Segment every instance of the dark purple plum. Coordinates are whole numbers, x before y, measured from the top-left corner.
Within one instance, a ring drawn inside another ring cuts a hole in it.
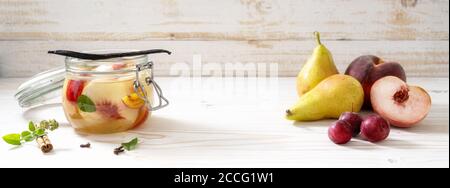
[[[360,127],[363,120],[359,114],[352,112],[345,112],[340,116],[339,120],[341,120],[345,121],[350,124],[352,128],[353,136],[355,137],[360,134]]]
[[[389,136],[390,132],[390,126],[389,122],[377,114],[373,114],[364,118],[364,119],[361,125],[361,134],[363,138],[364,139],[370,142],[377,143],[375,142],[380,142],[384,140]]]
[[[329,139],[335,143],[335,144],[339,144],[339,145],[348,143],[352,138],[353,131],[351,125],[345,121],[339,120],[335,122],[329,127],[328,132]]]

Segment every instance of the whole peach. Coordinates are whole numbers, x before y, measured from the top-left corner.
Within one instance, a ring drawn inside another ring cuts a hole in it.
[[[357,58],[350,64],[345,73],[347,75],[353,76],[355,78],[362,84],[364,91],[365,96],[364,105],[365,107],[370,109],[372,108],[370,95],[371,89],[374,83],[378,80],[384,77],[389,76],[393,76],[397,77],[406,82],[406,76],[405,72],[403,68],[399,63],[393,62],[385,62],[377,56],[370,55],[366,55]]]

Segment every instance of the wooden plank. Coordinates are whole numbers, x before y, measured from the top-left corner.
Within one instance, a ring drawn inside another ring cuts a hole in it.
[[[280,167],[435,167],[448,168],[449,164],[449,78],[409,78],[412,85],[420,85],[430,92],[433,102],[431,113],[419,126],[409,129],[393,129],[387,141],[375,144],[368,143],[358,138],[352,140],[347,146],[337,146],[328,140],[327,129],[332,120],[328,120],[306,123],[294,123],[283,118],[283,113],[286,108],[296,101],[295,78],[280,78],[272,89],[278,94],[260,95],[252,95],[237,87],[230,88],[229,96],[223,97],[221,83],[227,85],[239,83],[232,79],[223,80],[219,78],[205,79],[195,91],[191,89],[181,90],[171,85],[190,85],[190,81],[185,79],[159,78],[159,82],[171,103],[168,108],[155,112],[146,124],[135,130],[124,133],[108,135],[96,135],[76,134],[69,125],[62,111],[60,104],[44,106],[39,108],[24,110],[19,107],[13,97],[14,90],[25,79],[0,79],[0,102],[2,106],[0,114],[5,115],[0,118],[0,134],[16,132],[26,126],[29,120],[36,121],[55,117],[61,124],[60,129],[49,134],[56,149],[49,155],[43,155],[32,142],[20,148],[12,149],[8,144],[0,144],[1,159],[0,167],[66,167],[187,167],[247,167],[251,168]],[[113,155],[112,151],[120,142],[137,136],[142,141],[136,150],[117,156]],[[82,149],[78,146],[90,141],[92,149]],[[218,83],[213,85],[208,83]]]
[[[133,1],[111,0],[80,1],[75,0],[0,0],[0,40],[62,40],[67,41],[88,40],[111,40],[115,41],[148,40],[304,40],[309,38],[311,33],[316,30],[322,31],[324,39],[336,40],[449,40],[449,1],[443,0],[321,0],[201,0],[137,0]]]
[[[164,48],[174,52],[173,56],[161,55],[152,56],[156,64],[156,74],[160,76],[177,76],[169,74],[174,65],[182,63],[192,69],[193,55],[197,54],[202,55],[203,64],[216,63],[222,68],[225,63],[237,63],[250,64],[255,63],[274,64],[278,66],[280,76],[295,76],[312,52],[316,44],[312,39],[308,41],[192,41],[0,41],[0,77],[20,77],[29,76],[47,69],[64,65],[64,58],[46,54],[48,50],[62,49],[81,50],[106,49],[137,49]],[[333,54],[338,67],[342,73],[351,61],[362,54],[373,54],[382,57],[388,61],[396,61],[401,63],[406,70],[408,76],[449,77],[449,41],[324,41]]]

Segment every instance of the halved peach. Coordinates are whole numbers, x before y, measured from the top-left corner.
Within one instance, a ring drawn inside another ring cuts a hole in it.
[[[387,76],[374,83],[371,90],[371,102],[375,112],[376,112],[384,118],[388,120],[392,125],[403,128],[406,128],[414,126],[425,118],[431,109],[431,98],[425,90],[416,86],[409,86],[402,80],[393,76]]]

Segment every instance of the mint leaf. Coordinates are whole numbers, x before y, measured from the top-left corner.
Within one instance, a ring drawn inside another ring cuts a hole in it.
[[[5,142],[12,145],[21,145],[21,135],[19,134],[10,134],[6,135],[2,137]]]
[[[125,143],[123,143],[121,144],[125,150],[130,151],[135,149],[138,143],[138,138],[135,138],[129,142]]]
[[[96,107],[94,103],[89,97],[85,95],[80,95],[77,100],[77,104],[80,110],[84,112],[94,112],[96,111]]]
[[[37,129],[34,134],[37,136],[44,136],[46,134],[44,129]]]
[[[30,120],[28,127],[29,127],[29,131],[34,132],[36,128],[35,124],[31,121]]]
[[[24,141],[29,142],[36,140],[34,139],[36,138],[32,135],[30,135],[28,136],[23,138]]]
[[[27,131],[23,131],[21,134],[21,140],[23,140],[27,142],[33,141],[35,138],[33,134],[32,133],[32,132]]]
[[[21,134],[22,137],[28,136],[32,134],[30,131],[23,131]]]

